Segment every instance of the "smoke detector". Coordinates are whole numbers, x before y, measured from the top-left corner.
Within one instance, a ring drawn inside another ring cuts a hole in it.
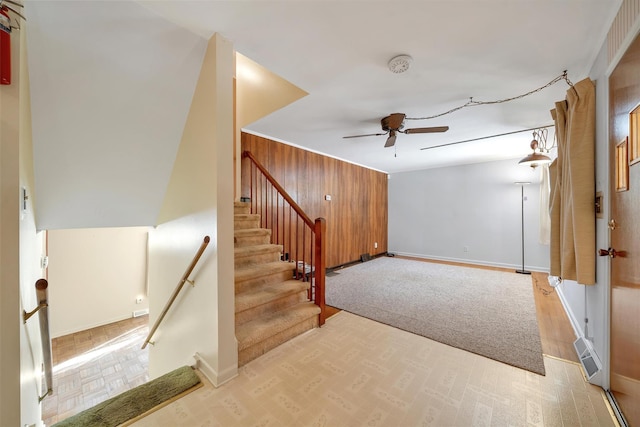
[[[388,66],[390,71],[397,74],[406,72],[409,68],[412,61],[412,57],[408,55],[400,55],[393,58],[388,62]]]

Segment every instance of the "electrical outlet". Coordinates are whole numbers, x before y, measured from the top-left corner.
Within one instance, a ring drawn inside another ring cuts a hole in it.
[[[141,304],[143,301],[143,297],[137,297],[136,300],[136,304]]]
[[[378,244],[376,241],[374,244],[374,249],[377,249],[378,248]]]
[[[468,246],[464,246],[463,248],[463,252],[467,252],[469,251],[469,247]]]

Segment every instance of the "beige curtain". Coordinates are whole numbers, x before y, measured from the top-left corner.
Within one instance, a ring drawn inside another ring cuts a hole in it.
[[[539,243],[545,245],[550,245],[550,237],[551,223],[549,207],[550,205],[550,198],[549,165],[545,164],[540,166],[541,173],[540,192],[539,231]]]
[[[558,144],[558,156],[550,167],[550,213],[551,223],[550,246],[550,274],[587,285],[595,284],[595,177],[595,84],[588,78],[579,82],[567,91],[566,101],[556,102],[556,108],[550,112],[554,120]]]

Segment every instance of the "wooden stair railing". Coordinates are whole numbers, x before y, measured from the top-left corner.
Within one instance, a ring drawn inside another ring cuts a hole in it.
[[[168,301],[166,303],[161,313],[155,322],[144,342],[141,349],[144,349],[148,343],[154,344],[151,339],[178,295],[186,282],[192,283],[194,282],[188,279],[210,241],[210,236],[205,236],[202,243],[192,261],[189,265],[186,270]]]
[[[272,244],[283,245],[283,261],[296,261],[295,278],[310,282],[309,297],[320,309],[319,322],[320,327],[325,323],[325,286],[326,252],[325,238],[326,230],[326,222],[324,218],[317,218],[313,222],[294,200],[257,159],[248,151],[244,151],[242,157],[249,160],[249,196],[252,213],[260,214],[262,227],[272,229]]]
[[[43,356],[44,374],[45,384],[47,389],[45,394],[39,397],[39,402],[52,393],[52,358],[51,341],[49,327],[48,304],[48,281],[45,279],[40,279],[35,282],[36,294],[38,305],[35,309],[30,312],[23,311],[23,324],[27,322],[29,318],[38,312],[39,318],[40,334]]]

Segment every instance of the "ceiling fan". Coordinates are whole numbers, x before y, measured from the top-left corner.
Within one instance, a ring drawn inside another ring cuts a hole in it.
[[[447,126],[434,127],[414,128],[404,129],[404,122],[406,115],[403,113],[394,113],[381,119],[381,126],[384,133],[366,134],[360,135],[346,136],[342,138],[353,138],[375,136],[389,135],[384,146],[385,147],[390,147],[394,145],[396,140],[396,136],[398,132],[408,134],[445,132],[450,128]]]

